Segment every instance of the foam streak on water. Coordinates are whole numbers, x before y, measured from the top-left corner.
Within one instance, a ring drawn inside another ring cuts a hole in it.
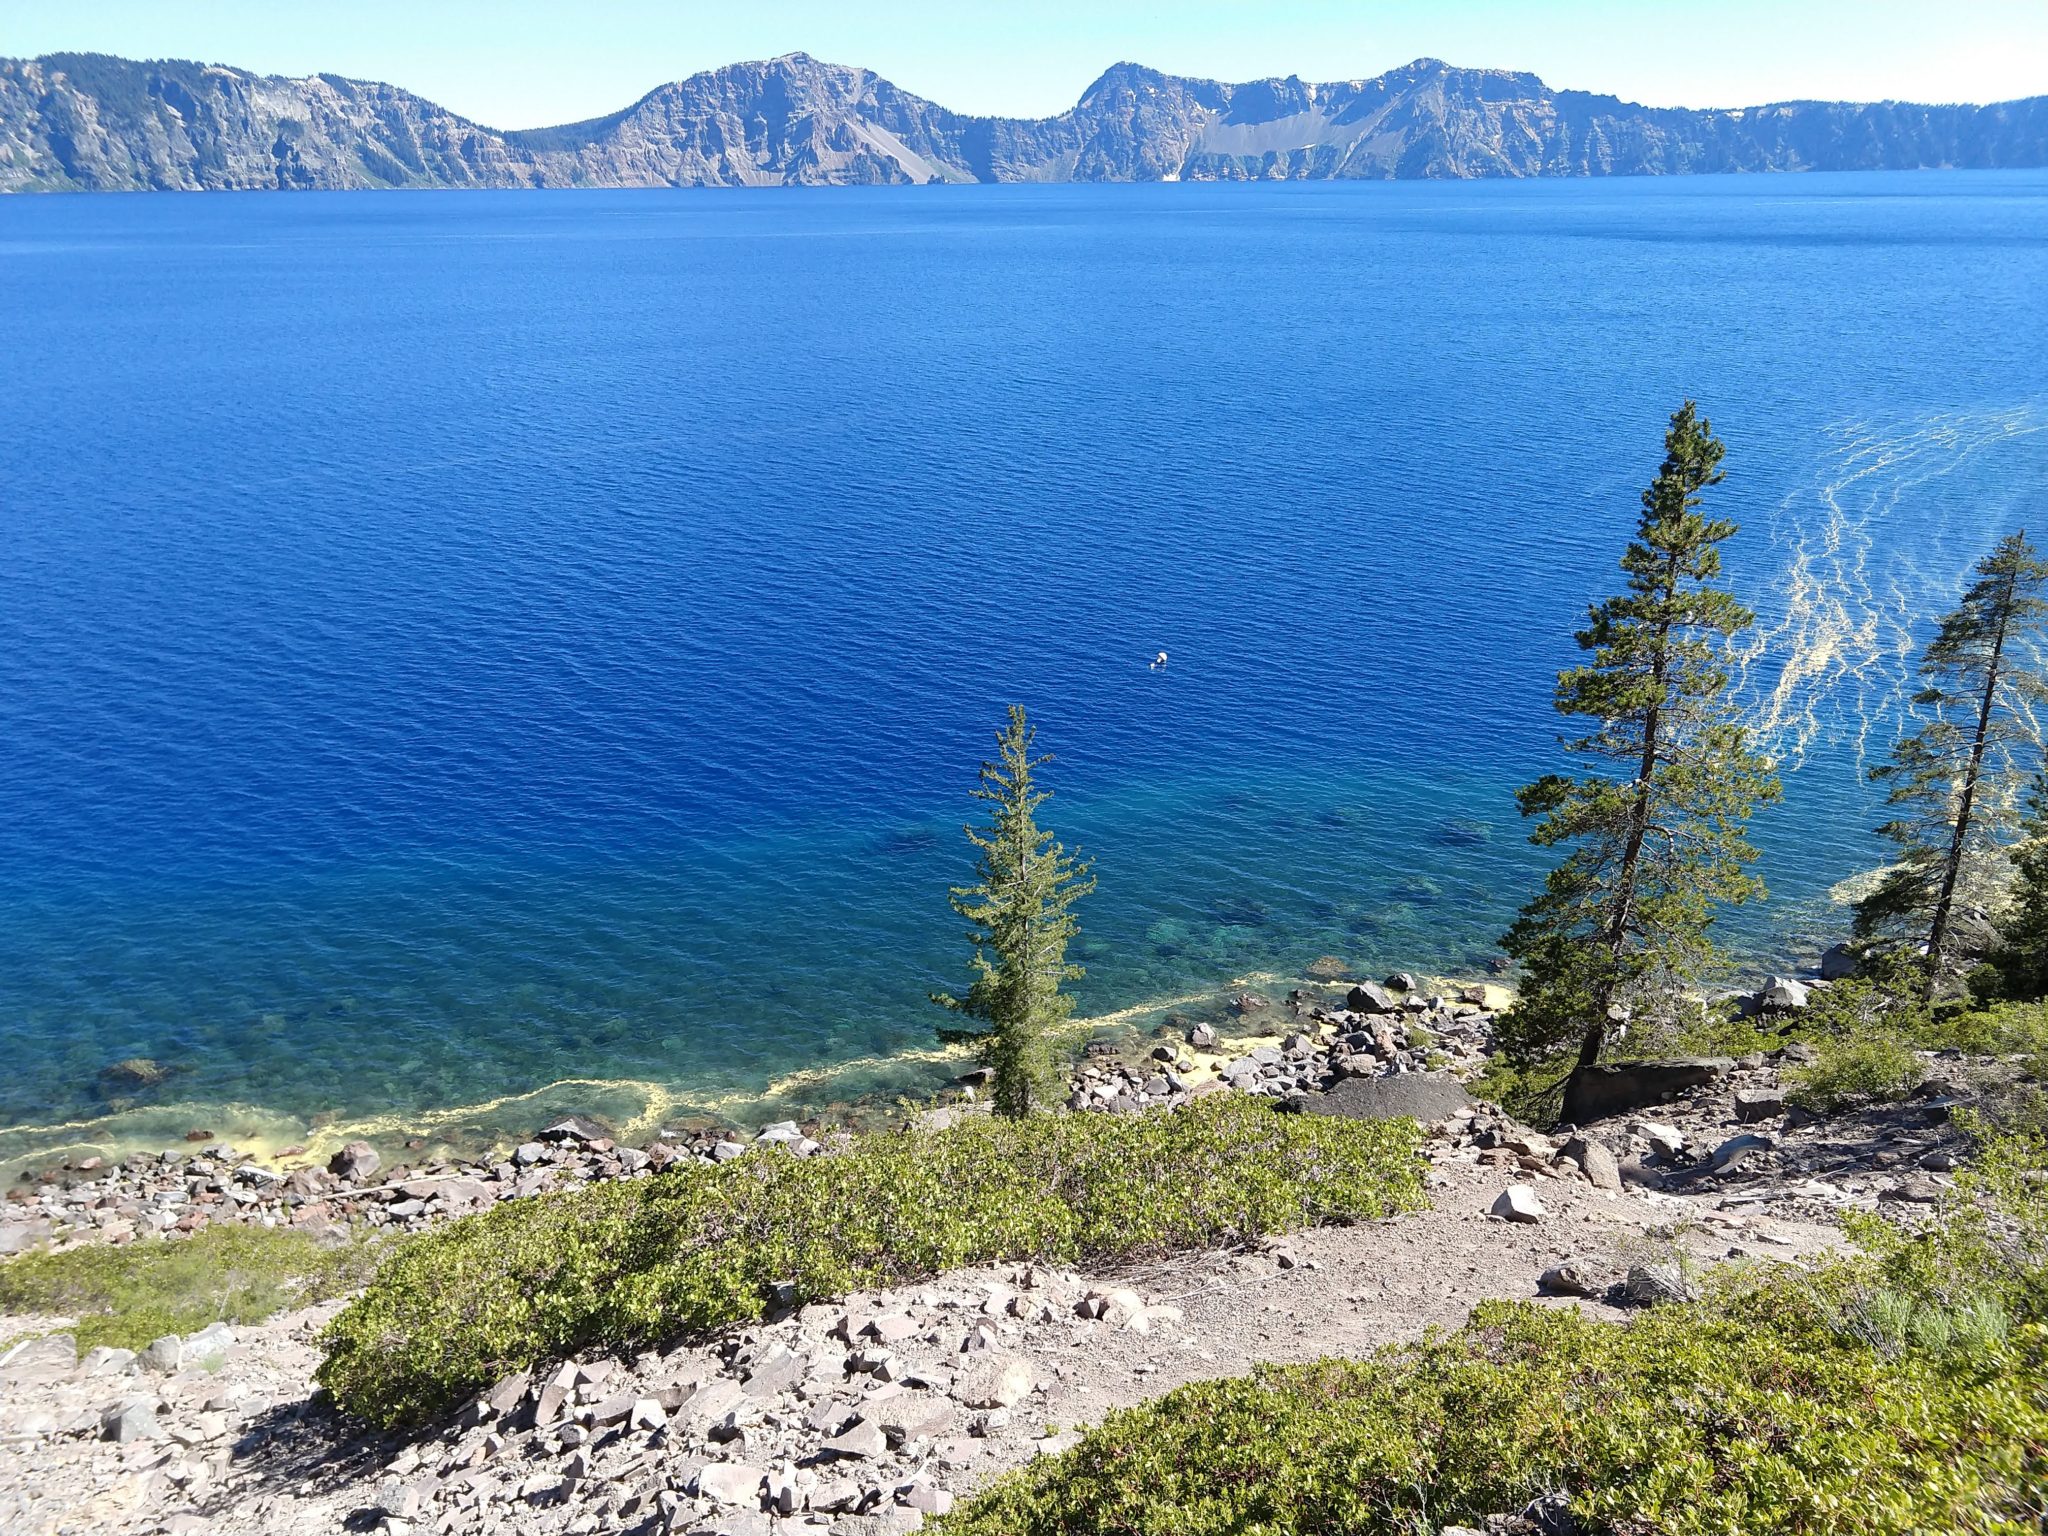
[[[1784,571],[1764,599],[1774,609],[1734,646],[1735,680],[1761,744],[1782,763],[1796,767],[1820,744],[1846,744],[1865,767],[1874,743],[1880,756],[1905,721],[1915,718],[1916,665],[1933,616],[1954,605],[1974,567],[2000,535],[2036,516],[2035,542],[2048,546],[2048,512],[2039,499],[2048,478],[2048,405],[2034,402],[1988,412],[1945,413],[1906,423],[1838,425],[1809,482],[1787,495],[1770,520],[1771,537],[1784,556]],[[1973,470],[1976,489],[1966,502],[1929,495],[1934,483]]]

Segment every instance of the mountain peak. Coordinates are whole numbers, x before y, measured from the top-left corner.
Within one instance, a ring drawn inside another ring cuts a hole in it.
[[[0,61],[0,191],[384,187],[659,187],[1026,181],[1381,179],[1666,174],[1695,172],[2048,166],[2048,96],[1987,107],[1798,102],[1747,112],[1656,111],[1581,91],[1552,92],[1535,74],[1459,67],[1425,56],[1369,80],[1307,81],[1295,75],[1234,84],[1173,75],[1126,59],[1105,69],[1072,109],[1044,119],[974,118],[900,90],[872,72],[795,52],[692,74],[606,116],[552,128],[494,132],[396,87],[321,74],[294,81],[219,66],[77,54]]]
[[[1130,61],[1119,61],[1105,70],[1084,90],[1077,106],[1086,107],[1107,91],[1146,85],[1157,85],[1172,78],[1153,68]]]

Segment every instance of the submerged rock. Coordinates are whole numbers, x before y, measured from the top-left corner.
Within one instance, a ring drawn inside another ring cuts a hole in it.
[[[177,1070],[152,1058],[132,1057],[115,1062],[103,1068],[98,1075],[98,1084],[103,1095],[127,1095],[161,1086],[173,1076]]]

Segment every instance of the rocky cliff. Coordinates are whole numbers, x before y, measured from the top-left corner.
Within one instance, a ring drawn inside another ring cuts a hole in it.
[[[1370,80],[1314,84],[1293,77],[1235,85],[1176,77],[1125,63],[1108,70],[1069,112],[1043,119],[969,118],[907,93],[871,72],[794,55],[714,70],[663,86],[615,115],[561,127],[505,132],[486,128],[394,86],[324,75],[289,80],[213,65],[76,55],[0,61],[0,191],[587,186],[609,187],[1039,181],[1452,178],[2048,165],[2048,96],[1982,107],[1798,102],[1735,110],[1650,109],[1583,92],[1553,91],[1532,74],[1464,69],[1425,59]]]

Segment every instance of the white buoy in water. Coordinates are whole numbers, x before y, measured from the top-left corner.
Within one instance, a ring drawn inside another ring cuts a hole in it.
[[[1168,653],[1162,649],[1151,664],[1151,669],[1156,670],[1164,668],[1168,661]]]

